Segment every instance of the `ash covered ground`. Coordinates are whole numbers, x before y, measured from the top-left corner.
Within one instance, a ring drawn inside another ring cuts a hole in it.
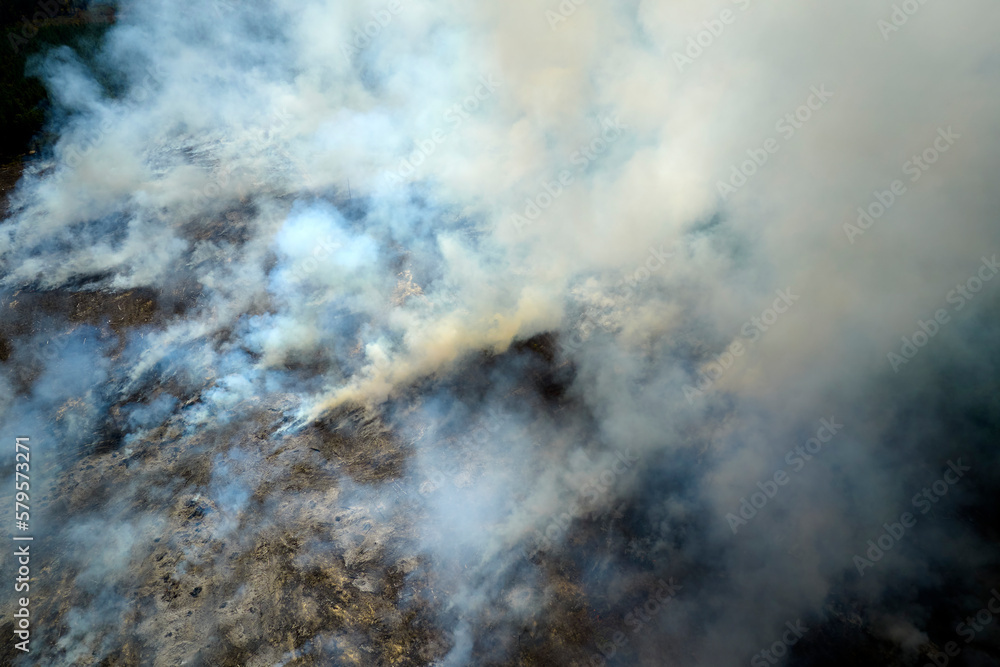
[[[389,2],[169,2],[118,3],[93,51],[46,45],[24,63],[47,90],[44,128],[30,153],[0,169],[0,415],[3,462],[14,478],[14,437],[31,437],[30,651],[20,650],[15,547],[4,548],[0,662],[14,666],[599,665],[1000,665],[997,480],[1000,202],[992,179],[1000,167],[1000,92],[992,4],[846,3],[825,7],[736,2],[527,3]],[[13,527],[14,483],[0,490]]]

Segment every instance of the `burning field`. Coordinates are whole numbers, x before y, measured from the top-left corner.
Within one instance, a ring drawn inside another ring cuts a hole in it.
[[[995,496],[1000,476],[1000,262],[1000,82],[993,2],[780,4],[755,0],[586,2],[148,0],[115,4],[54,1],[0,12],[11,54],[36,99],[6,84],[4,150],[26,131],[33,137],[0,171],[0,399],[8,519],[0,610],[0,665],[165,667],[746,665],[942,667],[1000,665],[1000,516]],[[98,25],[78,39],[56,39],[79,22]]]

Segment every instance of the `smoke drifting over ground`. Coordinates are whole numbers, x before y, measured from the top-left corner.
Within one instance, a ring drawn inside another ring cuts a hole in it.
[[[93,67],[64,47],[30,63],[54,97],[49,123],[58,139],[26,167],[0,229],[0,404],[6,436],[31,435],[35,468],[32,652],[4,654],[15,665],[669,665],[996,664],[1000,651],[995,626],[958,630],[1000,587],[997,505],[998,366],[1000,98],[995,2],[844,2],[828,5],[757,2],[335,2],[125,1]],[[9,636],[16,600],[6,597],[0,624]]]

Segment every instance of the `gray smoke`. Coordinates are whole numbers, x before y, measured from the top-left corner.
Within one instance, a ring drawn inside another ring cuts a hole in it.
[[[158,488],[141,517],[122,504],[139,489],[105,489],[78,525],[54,525],[50,543],[84,543],[77,582],[91,578],[109,592],[123,586],[162,513],[204,507],[212,539],[240,542],[298,512],[325,521],[323,502],[347,503],[357,535],[303,537],[299,562],[322,563],[331,549],[353,564],[378,557],[408,563],[410,582],[437,581],[449,595],[433,606],[433,622],[447,637],[439,665],[516,664],[529,643],[539,664],[658,664],[747,664],[800,620],[811,630],[787,647],[789,664],[826,664],[813,646],[837,642],[859,607],[869,634],[897,659],[916,660],[942,624],[927,596],[982,598],[996,581],[995,512],[984,499],[995,480],[997,285],[996,274],[1000,89],[993,3],[845,2],[792,7],[756,2],[389,2],[151,2],[124,2],[92,70],[65,47],[32,64],[53,96],[54,145],[24,172],[0,232],[3,302],[22,293],[152,291],[159,317],[118,332],[104,319],[39,324],[44,334],[20,332],[0,378],[4,423],[48,443],[54,462],[119,434],[127,448],[182,440],[206,461],[203,474]],[[337,480],[330,497],[307,487],[259,501],[279,482],[287,450],[319,429],[362,434],[407,453],[388,481],[359,474],[348,450],[314,474]],[[129,602],[108,592],[74,613],[59,662],[110,651],[96,614],[127,614]],[[912,500],[960,458],[972,467],[925,516]],[[855,559],[907,510],[917,523],[861,573]],[[349,655],[350,637],[320,632],[299,654]],[[566,639],[565,629],[580,607],[596,637]],[[197,569],[219,563],[193,550],[184,556]],[[671,577],[681,586],[666,604],[656,594]]]

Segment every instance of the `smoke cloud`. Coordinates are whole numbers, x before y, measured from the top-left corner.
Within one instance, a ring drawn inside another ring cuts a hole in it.
[[[7,433],[37,440],[39,561],[34,652],[13,664],[325,664],[550,665],[925,664],[955,637],[954,627],[998,585],[996,453],[1000,228],[997,224],[1000,80],[992,3],[843,2],[794,6],[753,1],[669,2],[235,1],[123,1],[92,65],[63,46],[30,63],[53,97],[48,127],[57,138],[25,168],[0,229],[0,299],[4,320],[0,406]],[[1000,653],[996,635],[979,633],[954,664],[986,664]]]

